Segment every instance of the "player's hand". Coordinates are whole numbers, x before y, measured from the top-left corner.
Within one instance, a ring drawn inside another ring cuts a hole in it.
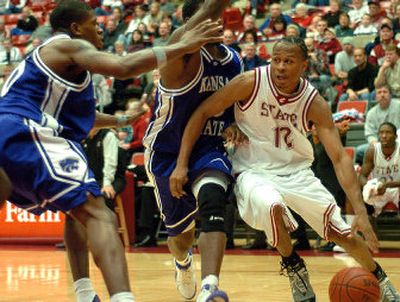
[[[354,220],[352,226],[352,230],[353,236],[357,236],[357,232],[361,232],[364,236],[366,240],[366,242],[369,248],[376,254],[379,250],[379,243],[375,233],[373,230],[371,225],[368,219],[368,216],[366,212],[363,212],[363,213],[355,215]]]
[[[247,136],[240,130],[236,123],[234,123],[225,129],[222,135],[223,139],[228,143],[232,143],[236,146],[241,144],[246,143],[249,141]]]
[[[180,198],[188,194],[183,190],[183,186],[188,182],[188,177],[187,175],[188,169],[187,167],[183,167],[177,166],[172,173],[169,179],[170,191],[172,196],[176,198]]]
[[[223,37],[223,27],[221,21],[212,21],[209,19],[200,23],[193,28],[185,32],[181,40],[182,45],[185,45],[187,53],[194,53],[202,46],[209,43],[214,43],[221,42]]]
[[[387,185],[385,181],[381,181],[378,183],[377,190],[377,195],[383,195],[386,191]]]
[[[106,197],[110,199],[114,199],[114,198],[116,194],[116,193],[114,189],[111,185],[107,186],[104,186],[101,190],[101,191]]]

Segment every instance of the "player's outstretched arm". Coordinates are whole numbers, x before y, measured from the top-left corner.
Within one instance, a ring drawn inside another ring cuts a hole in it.
[[[0,209],[3,207],[4,203],[11,193],[11,184],[6,174],[2,168],[0,168]]]
[[[225,86],[206,99],[196,110],[191,117],[185,129],[181,143],[179,155],[177,161],[177,165],[170,177],[170,190],[172,195],[178,198],[182,197],[185,193],[183,190],[183,185],[188,181],[187,177],[188,163],[193,148],[203,129],[207,119],[220,113],[238,101],[242,101],[245,103],[250,97],[253,91],[254,83],[254,78],[255,71],[250,71],[237,76]]]
[[[355,212],[355,218],[352,227],[353,234],[360,230],[364,235],[370,248],[375,252],[378,250],[379,243],[370,223],[369,222],[367,212],[361,194],[360,186],[354,169],[352,161],[343,147],[337,130],[333,123],[331,111],[327,102],[322,97],[318,95],[310,107],[308,117],[316,126],[318,136],[333,164],[338,180],[350,201]]]
[[[113,76],[120,79],[126,79],[131,78],[152,70],[165,64],[169,61],[197,51],[203,44],[220,42],[222,39],[221,31],[222,27],[218,22],[214,22],[210,20],[206,20],[198,24],[192,30],[186,31],[179,42],[163,47],[159,47],[151,49],[147,49],[133,53],[123,57],[98,51],[92,44],[82,40],[74,40],[64,45],[63,53],[67,52],[73,64],[84,70],[109,76]]]
[[[374,167],[374,146],[369,146],[365,154],[359,177],[360,185],[363,188],[368,181],[368,178]]]

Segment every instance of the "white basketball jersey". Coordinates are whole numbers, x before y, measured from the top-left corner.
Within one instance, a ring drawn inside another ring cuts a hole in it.
[[[255,69],[255,85],[250,100],[244,105],[237,103],[235,107],[235,118],[239,128],[249,137],[249,144],[239,145],[232,157],[234,174],[250,169],[267,169],[272,175],[288,175],[311,166],[313,159],[313,148],[306,136],[308,129],[307,112],[318,91],[306,80],[302,79],[297,93],[290,96],[282,96],[274,85],[271,78],[271,69],[269,65]]]
[[[384,178],[388,181],[399,181],[400,179],[399,163],[400,157],[400,146],[399,142],[396,142],[396,146],[394,152],[390,157],[386,158],[382,151],[381,143],[375,144],[374,161],[374,168],[372,172],[372,178]]]

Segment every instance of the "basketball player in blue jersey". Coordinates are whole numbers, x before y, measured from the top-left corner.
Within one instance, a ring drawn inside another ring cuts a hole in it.
[[[6,200],[9,196],[11,192],[11,185],[9,180],[7,176],[2,168],[0,168],[0,211],[2,208]]]
[[[16,205],[38,215],[47,210],[62,211],[67,214],[65,232],[65,239],[78,302],[99,301],[88,278],[88,245],[102,274],[113,302],[122,302],[134,301],[130,288],[125,255],[117,230],[116,216],[105,206],[103,197],[84,156],[79,142],[86,138],[91,127],[117,127],[133,121],[138,115],[119,119],[113,116],[97,114],[90,73],[98,73],[123,79],[130,78],[164,65],[186,54],[195,52],[203,45],[210,42],[214,43],[222,40],[221,27],[217,22],[204,21],[185,33],[179,42],[166,47],[145,50],[122,57],[98,51],[102,46],[102,31],[96,22],[96,16],[87,5],[77,0],[64,0],[56,7],[50,17],[50,23],[56,34],[39,47],[16,68],[2,88],[0,103],[0,124],[2,131],[0,137],[0,166],[4,168],[13,186],[10,201]]]
[[[193,111],[211,94],[225,85],[243,70],[239,55],[231,49],[221,44],[208,44],[199,51],[175,61],[161,69],[161,78],[156,97],[155,112],[144,139],[146,166],[149,178],[153,182],[159,207],[168,232],[168,247],[174,258],[176,270],[176,281],[177,289],[184,298],[189,300],[195,297],[197,288],[194,272],[191,250],[195,237],[195,216],[199,215],[201,223],[200,237],[198,243],[201,256],[201,269],[202,283],[200,292],[197,298],[197,302],[229,300],[226,293],[218,290],[219,276],[224,252],[226,237],[224,231],[224,212],[231,172],[231,165],[225,154],[221,134],[233,121],[233,109],[222,111],[209,119],[197,144],[189,165],[189,182],[186,188],[186,195],[175,198],[171,195],[169,188],[169,177],[175,166],[181,139],[185,125]],[[180,41],[185,31],[190,29],[207,18],[218,19],[230,1],[226,0],[186,0],[183,7],[184,25],[171,36],[170,44]]]
[[[248,138],[248,143],[238,145],[232,158],[233,170],[237,176],[235,190],[240,215],[252,227],[265,231],[272,246],[276,247],[282,257],[282,271],[286,271],[289,278],[294,302],[316,301],[315,294],[311,286],[304,261],[293,249],[289,233],[298,226],[288,208],[298,213],[322,237],[340,245],[366,269],[372,272],[379,280],[382,302],[400,302],[400,296],[382,269],[371,256],[368,246],[375,252],[378,248],[378,242],[369,222],[352,162],[342,146],[338,132],[332,120],[332,115],[328,104],[308,82],[301,77],[307,65],[307,49],[302,38],[284,38],[276,43],[273,49],[271,65],[259,68],[238,76],[201,104],[188,123],[182,141],[177,166],[171,176],[171,191],[174,196],[181,196],[184,192],[184,185],[187,180],[187,171],[192,151],[208,118],[235,104],[235,117],[237,125]],[[313,174],[310,169],[313,159],[313,150],[306,136],[311,122],[315,125],[318,135],[334,165],[338,179],[352,204],[356,215],[351,229],[343,220],[333,197]],[[365,235],[366,243],[356,232],[360,231]]]

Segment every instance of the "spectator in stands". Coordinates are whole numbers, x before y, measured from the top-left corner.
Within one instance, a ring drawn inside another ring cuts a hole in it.
[[[27,6],[22,9],[22,12],[20,18],[19,18],[17,23],[17,27],[12,30],[11,33],[12,35],[25,34],[30,34],[38,27],[39,23],[35,16],[32,15],[32,11],[30,7]]]
[[[8,0],[0,0],[0,15],[10,14],[9,13],[9,12],[6,7]]]
[[[257,67],[267,65],[266,61],[262,59],[256,54],[257,48],[256,44],[252,43],[250,43],[245,45],[245,52],[246,56],[243,58],[244,70],[247,71],[251,70]]]
[[[18,63],[22,60],[22,56],[20,50],[16,47],[13,46],[11,40],[8,38],[3,41],[2,46],[3,46],[1,50],[0,51],[0,64],[8,64],[6,65]]]
[[[134,10],[133,19],[130,21],[128,26],[125,32],[125,35],[131,34],[134,30],[138,29],[139,24],[145,22],[146,12],[144,6],[140,5],[137,5]]]
[[[3,66],[3,70],[0,79],[0,90],[1,90],[4,84],[7,80],[14,69],[14,66],[10,64]]]
[[[234,33],[231,29],[225,29],[223,35],[223,44],[229,47],[230,47],[239,53],[241,52],[241,50],[236,41],[236,39]],[[254,44],[257,41],[253,41]]]
[[[114,198],[125,188],[125,177],[126,157],[125,152],[118,147],[119,142],[114,131],[109,129],[94,129],[89,133],[89,137],[81,143],[87,156],[89,168],[93,171],[96,181],[99,185],[104,195],[107,206],[111,209],[114,209]]]
[[[317,42],[315,46],[318,49],[324,50],[328,56],[329,60],[329,63],[334,63],[335,55],[342,50],[342,47],[339,41],[336,37],[335,32],[332,28],[326,28],[324,34],[322,41]]]
[[[109,18],[106,22],[106,27],[103,34],[103,49],[110,52],[114,52],[114,45],[117,40],[118,40],[119,36],[119,34],[116,29],[116,23],[114,19],[113,18]]]
[[[116,30],[118,33],[119,34],[123,34],[125,31],[127,27],[126,23],[124,21],[123,11],[121,7],[117,6],[112,9],[112,12],[110,18],[112,18],[115,22],[116,26]]]
[[[354,35],[358,35],[377,34],[377,32],[378,32],[376,27],[371,21],[371,15],[367,13],[365,14],[364,14],[359,25],[358,25],[354,31]]]
[[[168,43],[170,37],[170,33],[171,29],[167,22],[162,22],[159,24],[158,31],[158,36],[153,42],[153,46],[166,46]]]
[[[311,24],[312,20],[312,15],[310,14],[308,14],[308,10],[307,6],[303,3],[298,3],[295,8],[295,13],[293,17],[293,21],[305,29]]]
[[[394,33],[396,34],[400,32],[400,4],[398,5],[397,5],[395,10],[396,12],[396,13],[392,21]]]
[[[354,29],[356,28],[361,21],[362,17],[365,13],[369,13],[369,10],[367,5],[364,5],[363,0],[352,0],[352,7],[349,11],[348,14],[350,18],[351,28]]]
[[[342,41],[343,46],[343,50],[336,54],[334,65],[335,74],[339,82],[342,82],[348,79],[348,72],[353,68],[357,66],[354,60],[354,39],[351,37],[345,37]]]
[[[5,24],[4,19],[0,19],[0,43],[4,41],[4,39],[9,38],[9,34],[7,32],[5,28]]]
[[[241,41],[244,43],[256,43],[258,42],[258,38],[257,33],[252,30],[248,30],[243,33],[243,37]]]
[[[238,32],[237,37],[238,44],[239,43],[243,42],[244,38],[244,33],[251,31],[255,33],[257,37],[257,41],[258,41],[262,39],[262,35],[257,28],[255,23],[256,21],[254,16],[250,15],[246,15],[243,20],[243,24],[242,29]]]
[[[160,23],[162,18],[162,13],[160,9],[160,3],[156,2],[152,2],[150,6],[150,10],[149,14],[147,14],[144,20],[144,24],[145,22],[147,26],[149,31],[150,31],[150,28],[154,28],[156,29]]]
[[[31,52],[35,49],[41,44],[42,44],[43,41],[38,38],[34,38],[36,39],[33,39],[31,43],[25,48],[25,53],[24,57],[25,57],[31,54]]]
[[[6,10],[7,14],[14,14],[21,13],[22,9],[26,6],[27,0],[7,0],[6,5]]]
[[[386,23],[383,23],[380,28],[379,32],[379,36],[380,42],[377,44],[375,46],[372,50],[370,55],[369,60],[372,63],[378,64],[379,66],[382,65],[385,59],[385,51],[388,46],[392,44],[397,45],[398,41],[394,40],[394,34],[392,26]]]
[[[291,6],[294,7],[299,3],[304,3],[310,6],[328,6],[329,4],[329,0],[293,0]]]
[[[377,104],[367,112],[367,114],[364,131],[365,137],[368,143],[360,145],[356,149],[356,162],[361,165],[363,162],[364,152],[368,149],[369,145],[375,145],[378,141],[378,134],[379,126],[384,122],[389,122],[393,124],[398,128],[400,127],[400,103],[396,101],[392,101],[389,87],[384,85],[380,87],[376,87],[376,98]]]
[[[327,21],[323,19],[322,19],[317,22],[317,26],[316,28],[317,32],[315,36],[314,35],[314,40],[317,42],[322,42],[325,38],[325,32],[328,27],[327,25]]]
[[[328,90],[331,86],[331,79],[329,65],[328,57],[325,51],[314,47],[314,39],[309,37],[304,39],[305,43],[307,47],[308,55],[308,64],[304,74],[305,77],[317,88],[321,95],[326,96]],[[332,101],[331,99],[327,101]]]
[[[140,101],[141,104],[146,104],[150,106],[152,108],[154,104],[154,97],[153,92],[154,94],[157,87],[160,79],[160,73],[158,69],[154,69],[152,73],[152,80],[145,87],[142,95]]]
[[[129,36],[130,38],[130,40],[128,44],[127,51],[129,53],[135,52],[145,48],[145,42],[144,44],[143,33],[139,30],[137,29],[133,31],[133,33]]]
[[[317,26],[319,21],[322,20],[322,17],[318,15],[314,15],[316,16],[313,16],[312,21],[310,25],[306,30],[306,37],[310,37],[314,38],[318,35],[318,31]]]
[[[374,81],[377,74],[377,68],[373,65],[368,62],[364,48],[355,48],[354,53],[354,60],[357,66],[351,69],[348,74],[348,84],[346,92],[340,96],[339,100],[342,101],[366,100],[371,101],[373,97],[374,85]]]
[[[167,14],[170,15],[174,14],[174,13],[176,10],[176,5],[170,1],[168,0],[159,0],[160,4],[160,8],[162,12]]]
[[[385,54],[385,59],[379,70],[378,74],[375,80],[375,86],[387,85],[390,89],[391,94],[392,98],[400,99],[400,81],[399,83],[400,75],[400,49],[392,44],[387,47]]]
[[[340,38],[340,37],[353,36],[353,30],[350,26],[350,18],[348,14],[344,12],[340,14],[339,19],[339,26],[338,24],[335,28],[336,36]]]
[[[127,51],[126,51],[124,42],[122,41],[117,40],[114,44],[114,53],[120,56],[125,56],[127,55]]]
[[[45,20],[43,24],[37,27],[35,31],[33,32],[31,36],[31,40],[38,38],[39,39],[42,41],[44,41],[46,40],[52,35],[53,31],[50,25],[49,18],[50,14],[45,13]]]
[[[182,12],[183,4],[181,4],[181,6],[180,4],[173,15],[172,14],[173,20],[173,27],[176,28],[181,27],[179,26],[183,25],[183,17]]]
[[[382,22],[382,19],[386,16],[386,12],[382,9],[380,5],[379,0],[369,0],[368,3],[369,13],[371,17],[371,22],[376,28],[380,26]]]
[[[342,12],[340,8],[340,2],[337,0],[330,0],[328,12],[324,15],[324,19],[327,21],[328,25],[328,27],[332,27],[333,28],[338,25],[339,25],[339,17]]]
[[[272,29],[273,21],[280,16],[286,23],[287,24],[293,23],[293,22],[290,16],[283,14],[282,13],[282,9],[280,4],[278,3],[274,3],[270,5],[270,17],[267,17],[266,19],[259,28],[262,33],[267,36],[271,34],[272,33]]]
[[[300,30],[298,26],[294,24],[289,24],[286,29],[286,36],[288,37],[292,36],[293,37],[300,37],[301,35]]]
[[[271,20],[272,30],[271,34],[265,36],[267,37],[269,41],[275,40],[279,40],[283,38],[284,37],[286,33],[286,29],[287,25],[282,17],[278,16],[277,18],[272,21]]]
[[[397,139],[397,127],[393,124],[389,122],[384,122],[379,127],[378,133],[379,143],[369,146],[366,152],[360,174],[360,184],[363,189],[363,197],[365,202],[374,207],[374,216],[378,216],[384,207],[389,203],[393,203],[398,211],[399,207],[400,168],[399,170],[400,154],[400,145]]]
[[[107,83],[105,76],[104,76],[100,74],[92,74],[92,78],[93,86],[94,96],[96,100],[96,106],[97,110],[103,113],[104,112],[104,108],[111,104],[112,102],[112,98],[111,94],[112,90]]]

